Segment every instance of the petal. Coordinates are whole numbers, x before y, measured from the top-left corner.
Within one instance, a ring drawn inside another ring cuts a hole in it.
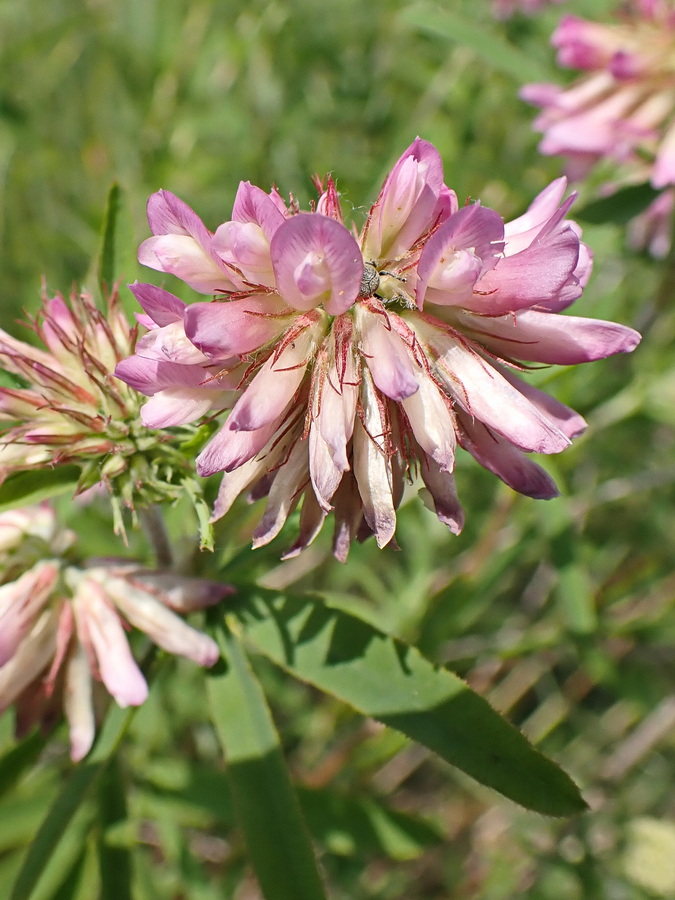
[[[552,182],[536,196],[524,214],[504,225],[504,235],[506,243],[506,255],[511,255],[528,247],[545,224],[551,219],[558,209],[562,201],[567,185],[567,178],[563,176]]]
[[[193,345],[186,335],[182,319],[165,326],[152,329],[136,343],[136,354],[146,358],[150,357],[173,362],[183,365],[207,364],[211,361],[199,350]]]
[[[220,396],[203,388],[172,388],[158,392],[140,408],[141,422],[148,428],[162,428],[179,426],[196,420],[215,408],[221,408],[224,404]]]
[[[296,215],[286,221],[278,228],[271,242],[271,256],[278,291],[285,301],[295,309],[309,310],[322,303],[329,315],[339,315],[351,307],[359,293],[363,271],[363,260],[356,240],[343,225],[326,216],[306,213]]]
[[[131,624],[149,636],[153,642],[168,652],[186,657],[200,665],[209,666],[213,665],[219,657],[218,647],[212,639],[191,627],[162,603],[148,592],[133,586],[127,580],[111,576],[103,569],[93,571],[90,577],[98,581],[103,591],[109,596]]]
[[[127,285],[145,312],[157,326],[166,326],[178,321],[182,321],[184,312],[186,308],[186,304],[176,296],[162,289],[151,284],[137,282]]]
[[[472,454],[479,463],[492,472],[514,490],[535,499],[552,499],[560,494],[553,480],[543,468],[531,460],[507,440],[494,433],[480,423],[472,421],[469,416],[460,413],[459,417],[461,421],[463,433],[460,438],[461,445]]]
[[[223,267],[217,263],[207,251],[190,236],[170,234],[149,238],[139,246],[138,257],[140,263],[156,270],[171,274],[181,279],[198,292],[209,294],[219,291],[227,291],[234,290],[236,286]]]
[[[439,520],[448,527],[453,534],[460,534],[464,524],[465,516],[458,499],[453,475],[446,470],[442,470],[429,456],[425,455],[421,458],[420,467],[420,473],[431,498],[434,510]]]
[[[238,222],[247,223],[253,223],[260,226],[269,243],[275,232],[285,220],[285,215],[279,208],[271,196],[249,182],[240,182],[232,212],[232,219]]]
[[[15,581],[0,586],[0,667],[4,666],[16,653],[48,600],[59,576],[59,566],[50,562],[39,563]]]
[[[363,424],[360,418],[356,420],[353,439],[354,456],[353,469],[363,507],[363,514],[368,525],[372,531],[380,548],[389,543],[394,536],[396,525],[396,515],[393,495],[392,472],[386,445],[386,437],[388,429],[373,386],[367,371],[364,370],[362,388]]]
[[[266,507],[261,521],[254,531],[253,536],[253,547],[257,548],[268,543],[278,534],[292,511],[298,503],[301,489],[308,480],[308,465],[307,442],[297,440],[285,464],[278,469],[270,490]]]
[[[574,410],[568,407],[545,392],[524,381],[506,367],[496,366],[503,376],[538,409],[543,413],[545,417],[570,439],[577,437],[586,430],[587,424],[583,417]]]
[[[560,452],[570,444],[569,439],[560,431],[532,404],[499,373],[496,368],[483,358],[474,350],[449,335],[431,334],[427,336],[431,347],[438,356],[436,363],[438,373],[461,408],[499,433],[523,450],[550,453]]]
[[[273,354],[261,368],[247,387],[231,412],[228,424],[232,430],[255,431],[277,421],[293,398],[305,377],[307,367],[316,345],[314,330],[309,326],[303,330],[277,354]]]
[[[208,246],[211,236],[201,220],[192,209],[175,195],[165,190],[160,190],[150,196],[147,205],[147,216],[151,231],[155,235],[175,234],[180,235],[189,235],[204,247]]]
[[[385,313],[370,312],[360,305],[357,317],[357,326],[361,339],[361,350],[376,386],[387,396],[398,402],[415,393],[419,388],[417,377],[418,367],[414,363],[409,349],[393,328],[390,317]]]
[[[306,491],[304,495],[300,517],[298,537],[291,547],[283,555],[281,559],[285,560],[296,557],[310,545],[320,532],[326,514],[310,491]]]
[[[225,302],[197,303],[190,306],[185,315],[185,331],[191,342],[207,356],[217,359],[246,354],[263,346],[278,337],[280,333],[288,327],[291,311],[280,297],[273,295],[254,295],[249,298]]]
[[[91,748],[95,737],[95,717],[93,704],[92,677],[87,657],[81,645],[76,644],[66,663],[65,671],[63,704],[66,718],[69,726],[70,754],[73,761],[78,762],[85,757]]]
[[[540,236],[534,244],[519,252],[500,260],[494,269],[486,273],[476,284],[472,301],[464,306],[470,309],[489,315],[499,316],[507,312],[523,309],[554,298],[567,283],[574,272],[579,258],[579,238],[572,228],[566,225],[544,239]]]
[[[631,352],[639,343],[642,337],[634,329],[613,322],[526,310],[515,315],[497,318],[481,317],[463,313],[459,316],[463,329],[495,353],[509,359],[518,359],[551,364],[571,365],[601,359],[614,354]]]
[[[426,243],[421,253],[417,271],[419,278],[416,290],[417,307],[422,308],[428,284],[437,289],[428,301],[438,303],[459,303],[465,296],[469,296],[476,280],[484,267],[492,268],[496,262],[495,258],[503,249],[504,226],[501,217],[493,210],[474,204],[460,210],[444,222]],[[441,292],[450,292],[448,298],[444,300]],[[469,255],[460,251],[472,251]],[[459,296],[453,297],[455,291]]]
[[[434,216],[439,208],[439,201],[444,190],[442,161],[438,152],[432,144],[418,137],[402,155],[389,173],[378,198],[371,211],[364,235],[363,247],[366,260],[393,259],[406,253],[413,245],[434,223]]]
[[[90,648],[99,670],[101,679],[109,692],[121,707],[141,705],[148,696],[147,683],[131,653],[124,629],[118,615],[107,600],[100,586],[90,577],[85,576],[80,583],[73,599],[73,604],[78,634],[84,646]]]
[[[456,436],[454,418],[438,387],[427,375],[420,373],[419,380],[419,391],[403,401],[402,405],[416,439],[425,453],[429,455],[444,472],[451,472],[454,467]]]
[[[276,430],[276,422],[271,423],[256,431],[236,431],[231,428],[228,421],[203,449],[196,460],[197,473],[204,477],[220,472],[230,472],[252,459],[264,448]]]

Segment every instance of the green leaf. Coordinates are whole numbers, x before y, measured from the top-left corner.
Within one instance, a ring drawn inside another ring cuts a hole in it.
[[[226,757],[236,813],[244,834],[250,859],[267,900],[325,900],[325,896],[308,834],[283,756],[276,731],[261,687],[251,669],[243,649],[236,636],[226,626],[217,634],[226,662],[217,671],[209,673],[208,688],[212,717]]]
[[[99,286],[102,292],[111,289],[116,277],[116,240],[122,193],[119,183],[115,182],[109,187],[104,215],[101,237],[101,244],[98,261],[98,278]]]
[[[116,281],[123,280],[132,281],[136,276],[138,269],[133,221],[124,190],[115,182],[109,188],[102,224],[98,256],[92,263],[88,277],[89,283],[97,283],[102,296],[111,292]],[[138,306],[131,293],[122,293],[122,300],[127,312],[134,311]]]
[[[280,596],[261,590],[241,604],[238,612],[249,644],[297,677],[346,702],[359,711],[410,736],[479,781],[526,807],[551,816],[566,816],[586,809],[576,785],[558,766],[534,748],[526,738],[455,674],[428,661],[414,648],[379,631],[361,619],[308,597]]]
[[[79,467],[72,465],[65,465],[52,468],[47,468],[16,473],[5,480],[0,487],[0,512],[20,506],[29,505],[76,489],[80,473]]]
[[[108,840],[109,831],[127,821],[126,794],[126,786],[122,777],[118,760],[113,758],[102,775],[99,788],[99,807],[102,832],[98,845],[98,857],[101,887],[100,900],[132,900],[131,883],[131,864],[129,847],[114,845]]]
[[[342,856],[355,856],[366,857],[373,854],[383,854],[392,859],[403,861],[418,858],[426,849],[441,842],[442,834],[423,820],[409,814],[388,808],[381,798],[347,796],[332,790],[303,788],[298,791],[300,802],[308,825],[315,839],[330,852]]]
[[[492,69],[499,71],[520,83],[545,80],[550,74],[545,66],[507,41],[486,22],[476,22],[456,11],[424,4],[420,4],[403,10],[402,15],[403,22],[415,28],[450,40],[470,48],[476,55]]]
[[[622,188],[611,195],[591,202],[579,209],[574,209],[574,219],[590,224],[598,224],[613,223],[619,225],[624,225],[630,220],[641,213],[661,193],[647,183]]]
[[[28,900],[46,867],[62,840],[67,835],[69,824],[88,797],[90,790],[101,774],[122,738],[135,711],[134,708],[123,710],[113,705],[108,713],[93,750],[87,760],[75,769],[50,808],[28,852],[13,888],[10,900]]]
[[[46,741],[39,731],[34,732],[12,748],[0,758],[0,796],[17,783],[26,769],[30,768],[34,764],[44,748]]]

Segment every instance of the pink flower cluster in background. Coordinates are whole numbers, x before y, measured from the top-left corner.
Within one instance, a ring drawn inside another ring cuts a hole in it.
[[[179,654],[207,667],[214,664],[220,652],[212,639],[188,625],[177,615],[215,604],[232,591],[232,587],[197,578],[184,577],[165,571],[147,571],[125,561],[94,561],[79,567],[66,557],[77,536],[58,525],[53,509],[46,505],[9,511],[0,515],[0,714],[16,702],[18,733],[26,733],[37,721],[47,728],[59,718],[62,707],[69,724],[72,759],[84,758],[94,741],[96,722],[96,686],[100,681],[121,707],[140,705],[147,698],[148,686],[129,646],[126,631],[129,625],[147,634],[154,643],[171,653]]]
[[[165,290],[146,283],[131,286],[145,313],[139,319],[148,329],[132,356],[117,366],[116,375],[149,397],[141,413],[145,425],[161,429],[229,409],[229,417],[196,458],[200,475],[224,473],[213,517],[221,517],[242,491],[267,502],[253,539],[256,547],[271,541],[300,502],[299,536],[286,555],[299,553],[313,540],[331,510],[335,519],[334,554],[344,561],[352,540],[373,534],[381,547],[392,541],[404,485],[418,474],[425,486],[423,496],[442,522],[457,534],[464,523],[453,476],[457,444],[514,489],[532,497],[549,498],[558,494],[552,479],[527,453],[558,453],[585,427],[580,415],[519,378],[525,363],[570,365],[633,350],[640,338],[634,330],[614,323],[561,315],[581,294],[591,270],[591,257],[576,225],[565,218],[574,198],[566,198],[564,177],[545,188],[523,216],[505,225],[499,213],[475,203],[459,207],[455,194],[444,182],[441,158],[432,144],[417,138],[394,165],[360,233],[345,225],[334,180],[319,185],[319,198],[308,213],[246,182],[239,186],[231,218],[211,233],[189,207],[166,190],[151,196],[147,211],[153,236],[141,244],[139,260],[150,267],[174,275],[215,300],[187,305]]]
[[[568,161],[568,173],[574,178],[583,177],[599,160],[610,159],[629,165],[633,180],[648,180],[659,190],[675,183],[675,10],[670,0],[634,0],[623,9],[616,24],[603,24],[568,15],[563,17],[552,38],[561,66],[583,70],[586,74],[567,88],[549,84],[530,84],[521,89],[521,97],[543,109],[534,126],[545,134],[540,145],[541,152],[548,155],[564,155]]]

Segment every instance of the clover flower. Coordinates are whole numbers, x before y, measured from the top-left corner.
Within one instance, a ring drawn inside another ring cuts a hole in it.
[[[233,591],[230,587],[199,578],[182,577],[167,571],[148,571],[124,561],[93,561],[79,565],[68,558],[76,535],[58,525],[54,511],[47,505],[0,513],[0,714],[13,704],[17,704],[17,730],[22,734],[38,721],[46,728],[64,711],[69,724],[71,757],[77,761],[87,754],[95,736],[98,681],[121,707],[141,705],[148,695],[147,683],[129,648],[126,632],[129,625],[145,633],[153,642],[170,653],[181,655],[203,666],[213,666],[219,655],[216,644],[207,636],[187,625],[178,614],[210,606]]]
[[[116,531],[123,531],[119,501],[132,508],[179,497],[194,476],[176,446],[180,436],[148,431],[139,424],[140,395],[111,375],[116,365],[134,350],[138,327],[130,327],[115,291],[107,300],[105,310],[98,309],[89,293],[73,293],[68,302],[60,295],[43,297],[40,313],[28,323],[45,349],[20,341],[0,328],[0,367],[5,370],[4,386],[0,386],[0,482],[19,472],[76,464],[80,470],[77,493],[101,482],[111,490],[116,514]],[[198,504],[198,487],[194,493]]]
[[[525,362],[569,365],[632,350],[640,340],[636,331],[614,323],[559,315],[580,296],[591,269],[591,257],[575,225],[564,219],[574,198],[564,200],[565,178],[552,182],[520,218],[506,225],[497,212],[475,203],[459,208],[455,194],[444,184],[441,158],[432,144],[417,138],[392,168],[359,236],[345,226],[335,185],[329,177],[310,213],[284,203],[276,189],[269,194],[246,182],[239,186],[231,219],[211,234],[188,206],[164,190],[149,199],[148,216],[153,235],[140,246],[139,259],[148,266],[176,275],[200,292],[216,294],[217,300],[187,305],[166,291],[145,283],[132,285],[149,329],[133,356],[118,365],[116,375],[151,398],[140,414],[148,427],[172,426],[221,409],[230,409],[228,419],[196,458],[199,475],[224,472],[213,518],[222,516],[242,491],[268,502],[254,534],[254,546],[269,543],[301,500],[299,536],[286,555],[296,555],[314,539],[329,511],[335,518],[334,554],[344,561],[351,541],[373,534],[381,547],[393,540],[404,484],[418,473],[425,485],[425,500],[453,533],[464,523],[453,476],[457,443],[514,489],[531,497],[548,498],[558,494],[552,479],[526,453],[558,453],[585,427],[580,415],[518,378]]]
[[[544,133],[539,150],[546,155],[564,155],[568,161],[568,173],[574,177],[582,177],[599,161],[606,159],[629,165],[633,178],[649,179],[653,187],[659,189],[675,183],[675,9],[669,0],[635,0],[624,8],[616,24],[601,24],[569,15],[563,18],[552,37],[560,65],[589,73],[565,89],[552,84],[530,84],[521,89],[521,97],[543,109],[533,126]]]

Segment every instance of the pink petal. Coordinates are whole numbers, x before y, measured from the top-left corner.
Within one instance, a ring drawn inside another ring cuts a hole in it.
[[[430,337],[430,344],[439,355],[437,362],[437,370],[460,406],[471,416],[481,421],[523,450],[550,453],[559,452],[569,446],[569,439],[560,431],[489,363],[477,353],[448,335]]]
[[[452,472],[454,464],[456,440],[454,418],[438,387],[426,374],[419,374],[419,391],[401,402],[416,439],[424,452],[430,456],[443,471]]]
[[[453,475],[446,470],[442,470],[430,457],[425,455],[421,458],[420,473],[433,502],[434,510],[439,520],[448,527],[453,534],[460,534],[463,528],[465,516],[458,499]]]
[[[253,534],[253,547],[257,548],[270,542],[279,532],[290,514],[297,504],[303,485],[307,483],[309,477],[308,470],[307,443],[299,440],[294,446],[286,462],[277,472],[272,485],[263,517]]]
[[[641,337],[638,332],[626,326],[607,321],[525,310],[516,315],[494,318],[461,314],[459,318],[465,330],[496,354],[509,358],[552,364],[569,365],[601,359],[614,354],[631,352],[639,344]]]
[[[357,243],[345,227],[331,218],[318,214],[298,214],[287,220],[278,228],[271,242],[271,256],[278,291],[284,300],[295,309],[309,310],[322,303],[329,315],[339,315],[351,307],[359,293],[363,271],[363,260]]]
[[[117,614],[107,600],[101,588],[90,578],[84,578],[78,588],[73,603],[78,633],[85,647],[90,647],[99,669],[100,676],[107,689],[121,707],[140,705],[147,699],[148,691],[147,683],[131,653],[123,626]]]
[[[174,427],[195,421],[212,409],[221,408],[224,404],[222,396],[218,396],[202,388],[173,388],[158,392],[141,407],[141,421],[148,428],[161,428]]]
[[[154,269],[174,275],[184,281],[195,290],[202,293],[209,294],[219,291],[227,291],[234,290],[236,286],[223,267],[216,262],[208,252],[190,236],[178,234],[170,234],[149,238],[139,246],[138,257],[140,263]]]
[[[428,301],[436,303],[460,303],[465,297],[470,296],[474,283],[483,268],[492,268],[496,262],[495,256],[503,250],[504,225],[501,217],[495,212],[478,204],[474,204],[460,210],[444,222],[426,243],[422,251],[417,269],[419,279],[416,290],[417,306],[422,309],[428,285],[436,289]],[[467,265],[466,256],[460,251],[470,251],[471,265]]]
[[[387,315],[368,311],[363,307],[359,307],[358,327],[361,337],[361,348],[366,363],[376,385],[385,395],[398,402],[415,393],[419,388],[417,377],[417,367],[413,362],[410,350],[394,330]]]
[[[163,327],[178,321],[182,321],[184,312],[186,308],[186,304],[176,296],[160,288],[150,284],[136,282],[127,286],[131,291],[145,312],[157,326]]]
[[[389,543],[394,536],[396,525],[396,517],[392,483],[392,473],[385,441],[388,430],[378,403],[374,388],[366,370],[364,371],[362,384],[363,422],[357,417],[353,438],[354,457],[353,468],[363,508],[363,514],[368,525],[372,531],[380,548]]]
[[[229,420],[203,449],[196,460],[197,473],[204,477],[220,472],[230,472],[252,459],[264,448],[274,433],[277,426],[275,421],[256,431],[238,431],[231,429]]]
[[[288,325],[292,312],[277,295],[255,295],[245,299],[223,302],[197,303],[190,306],[185,313],[185,330],[190,341],[206,355],[217,359],[246,354],[263,346],[276,338]]]
[[[285,220],[285,214],[281,212],[273,199],[263,191],[249,182],[240,182],[232,212],[232,219],[238,222],[247,223],[253,223],[260,226],[269,243],[275,232]]]
[[[477,282],[471,303],[465,305],[474,311],[495,316],[529,307],[556,297],[558,293],[567,283],[576,268],[579,256],[579,237],[567,226],[552,235],[511,256],[503,258],[492,271],[488,272]]]
[[[535,499],[552,499],[560,494],[553,480],[543,468],[531,460],[507,440],[494,433],[480,423],[472,421],[470,417],[460,413],[463,433],[460,437],[460,442],[464,448],[470,452],[479,463],[496,475],[515,491]]]
[[[434,223],[434,215],[439,209],[439,201],[444,190],[442,162],[439,153],[432,144],[418,137],[402,155],[392,169],[371,212],[364,241],[364,255],[367,260],[394,259],[406,253],[413,245]]]

